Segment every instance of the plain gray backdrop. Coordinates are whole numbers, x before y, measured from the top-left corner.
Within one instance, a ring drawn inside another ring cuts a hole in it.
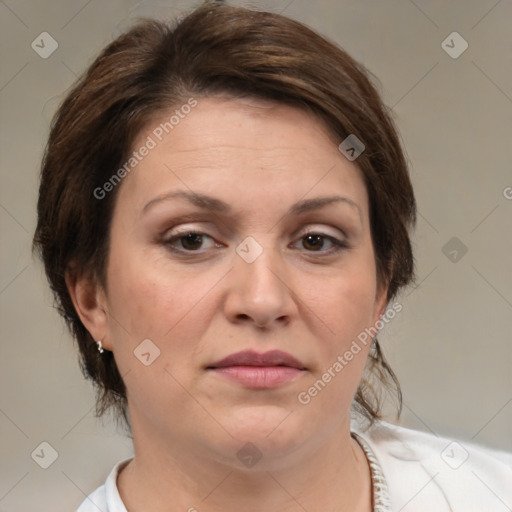
[[[512,451],[512,373],[511,328],[512,308],[512,123],[512,2],[508,0],[361,0],[291,0],[270,2],[230,2],[280,12],[303,22],[339,43],[378,77],[385,102],[392,108],[407,150],[419,208],[418,226],[413,236],[419,281],[400,296],[403,311],[387,326],[381,339],[384,349],[403,386],[404,402],[403,425],[466,441]],[[71,511],[103,480],[117,461],[131,455],[131,440],[93,417],[94,394],[90,385],[81,375],[72,339],[54,308],[41,265],[31,257],[31,238],[35,227],[39,165],[53,113],[69,87],[102,48],[140,16],[173,18],[199,2],[115,0],[103,3],[98,0],[1,0],[1,45],[0,102],[2,111],[0,225],[2,236],[0,286],[2,358],[0,362],[0,511]],[[46,470],[39,466],[35,454],[52,450],[41,442],[49,443],[58,457]]]

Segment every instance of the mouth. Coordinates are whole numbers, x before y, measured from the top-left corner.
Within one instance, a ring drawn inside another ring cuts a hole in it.
[[[266,389],[276,387],[292,380],[293,380],[306,371],[308,369],[298,359],[283,351],[274,350],[264,353],[258,353],[254,351],[244,351],[232,354],[206,367],[207,370],[221,377],[248,388],[255,389]]]

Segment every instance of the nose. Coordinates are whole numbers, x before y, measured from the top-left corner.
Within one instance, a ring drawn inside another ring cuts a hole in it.
[[[269,249],[265,249],[251,264],[235,253],[234,269],[228,274],[229,284],[228,294],[224,305],[227,318],[234,323],[246,323],[262,328],[288,324],[297,313],[296,296],[292,289],[292,284],[289,275],[284,270],[280,256]]]

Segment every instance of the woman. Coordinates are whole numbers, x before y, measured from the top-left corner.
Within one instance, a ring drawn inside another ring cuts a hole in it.
[[[403,153],[391,119],[363,68],[339,48],[297,22],[278,15],[207,3],[172,27],[158,21],[143,21],[108,46],[68,95],[55,117],[43,165],[35,240],[62,313],[78,342],[84,370],[97,386],[99,415],[112,407],[132,430],[135,457],[117,464],[105,483],[85,500],[78,511],[139,511],[302,510],[371,511],[496,510],[510,501],[511,456],[396,427],[381,420],[381,391],[393,385],[400,403],[396,378],[383,358],[377,340],[378,330],[402,307],[393,300],[414,275],[409,232],[415,221],[415,201]]]

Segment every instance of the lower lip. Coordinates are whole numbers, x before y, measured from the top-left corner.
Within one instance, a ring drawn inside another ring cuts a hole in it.
[[[302,373],[302,370],[295,368],[283,366],[260,367],[250,366],[233,366],[229,367],[215,368],[210,370],[227,379],[238,383],[244,386],[255,389],[263,389],[275,387],[290,381]]]

